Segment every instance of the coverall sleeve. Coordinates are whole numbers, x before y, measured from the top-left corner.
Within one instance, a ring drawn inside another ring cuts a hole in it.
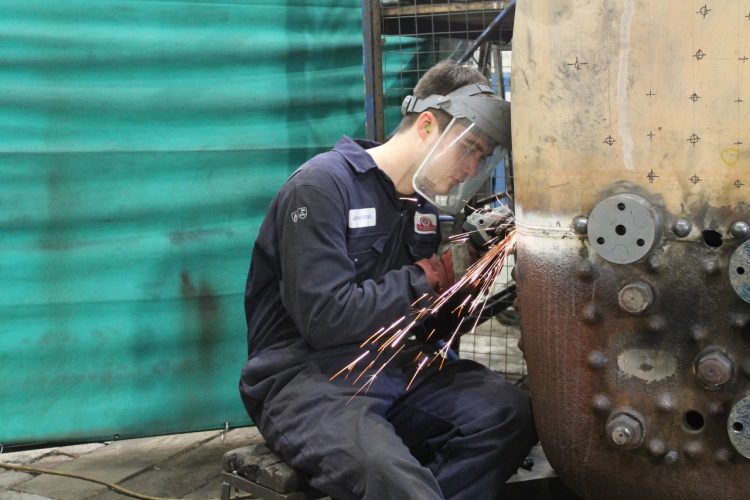
[[[356,283],[356,269],[347,252],[347,213],[340,196],[314,185],[296,185],[284,193],[280,203],[277,219],[279,254],[281,258],[281,288],[282,302],[308,344],[317,349],[363,341],[383,326],[389,326],[401,317],[412,314],[411,304],[419,297],[432,291],[423,272],[415,264],[388,271],[379,281],[369,279]]]

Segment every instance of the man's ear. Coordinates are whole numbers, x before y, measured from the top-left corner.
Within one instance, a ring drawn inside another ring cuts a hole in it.
[[[429,139],[430,135],[438,133],[438,124],[435,115],[429,111],[423,111],[416,120],[417,134],[424,140]]]

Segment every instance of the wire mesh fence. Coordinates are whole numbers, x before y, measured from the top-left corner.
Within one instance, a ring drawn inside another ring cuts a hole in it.
[[[376,83],[376,92],[382,91],[382,115],[383,128],[386,136],[394,132],[401,119],[400,108],[404,97],[410,93],[419,78],[436,63],[445,59],[460,60],[472,47],[473,43],[507,6],[507,1],[372,0],[369,9],[377,24],[372,31],[380,36],[372,46],[372,51],[379,51],[372,59],[381,63],[382,81]],[[461,338],[459,353],[460,357],[477,361],[516,380],[521,378],[527,373],[523,355],[518,346],[520,338],[519,319],[512,306],[480,324],[473,333],[466,334]],[[512,19],[500,26],[487,40],[472,51],[465,64],[477,68],[485,74],[495,92],[511,101],[510,79],[512,23]],[[477,199],[485,199],[494,194],[507,192],[510,196],[503,201],[512,203],[513,182],[512,163],[510,155],[497,166],[491,179],[477,195]],[[511,275],[514,264],[512,258],[494,285],[495,292],[499,293],[514,285]]]

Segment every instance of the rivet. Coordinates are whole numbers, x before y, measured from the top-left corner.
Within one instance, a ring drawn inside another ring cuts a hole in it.
[[[661,456],[666,452],[666,445],[663,440],[656,438],[649,441],[648,447],[649,451],[652,455],[656,457]]]
[[[696,458],[700,456],[703,452],[703,447],[701,443],[696,441],[689,441],[683,446],[683,450],[686,456],[690,458]]]
[[[652,254],[647,260],[647,264],[649,268],[652,272],[658,272],[663,266],[663,257],[659,254]]]
[[[577,267],[576,272],[577,276],[583,281],[592,281],[594,274],[594,265],[590,260],[586,259],[579,263]]]
[[[690,330],[691,336],[694,341],[700,342],[706,339],[708,335],[708,330],[704,327],[700,325],[693,325]]]
[[[750,315],[746,313],[740,312],[735,312],[730,315],[730,321],[732,326],[738,329],[742,329],[746,327],[750,322]]]
[[[678,237],[684,237],[688,235],[692,229],[692,224],[689,220],[682,218],[676,220],[673,224],[672,229],[673,233]]]
[[[606,367],[608,360],[605,354],[599,351],[593,350],[589,355],[587,359],[588,364],[591,368],[596,369],[601,369]]]
[[[592,399],[592,407],[596,412],[601,413],[608,413],[611,409],[611,401],[606,395],[602,394],[596,394]]]
[[[718,449],[714,452],[714,456],[716,460],[719,464],[726,464],[730,462],[732,458],[732,451],[727,448],[723,447]]]
[[[717,274],[720,270],[720,264],[718,260],[714,257],[707,257],[702,260],[702,265],[704,269],[707,274],[712,275]]]
[[[601,320],[601,316],[595,304],[591,303],[586,305],[583,309],[582,314],[582,318],[585,323],[589,324],[593,324],[597,323]]]
[[[738,221],[731,224],[730,231],[731,235],[735,238],[742,239],[746,239],[750,234],[750,225],[743,221]]]
[[[718,401],[713,401],[708,403],[707,408],[709,415],[715,417],[720,416],[726,413],[726,410],[723,403]]]
[[[587,235],[588,217],[584,216],[579,216],[574,218],[572,227],[575,232],[580,235]]]
[[[520,312],[521,308],[519,297],[516,297],[513,301],[512,306],[513,304],[513,307],[516,312]]]
[[[645,282],[638,281],[625,285],[618,293],[618,301],[621,308],[625,311],[634,314],[638,314],[642,312],[653,303],[654,297],[651,287]]]
[[[657,401],[656,403],[657,409],[663,412],[671,412],[677,410],[677,399],[673,394],[669,393],[664,393],[657,397]]]
[[[659,315],[653,315],[648,319],[647,323],[647,327],[649,331],[654,332],[658,332],[662,331],[666,328],[667,324],[666,320],[663,316]]]
[[[679,458],[679,454],[677,450],[671,449],[665,455],[663,460],[666,465],[672,465],[677,462]]]

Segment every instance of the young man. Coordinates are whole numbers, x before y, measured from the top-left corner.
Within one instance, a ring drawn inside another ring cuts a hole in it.
[[[249,357],[241,375],[240,390],[245,407],[269,445],[289,464],[308,476],[313,486],[336,499],[493,499],[536,441],[528,396],[500,376],[473,361],[460,360],[429,368],[407,389],[417,352],[436,349],[413,337],[380,374],[368,390],[352,397],[360,387],[341,377],[331,380],[331,376],[362,353],[360,344],[379,329],[413,313],[411,305],[419,297],[446,289],[453,281],[451,266],[435,255],[439,240],[437,206],[459,210],[483,175],[497,164],[491,157],[496,146],[509,146],[509,130],[503,127],[502,113],[509,113],[508,104],[493,95],[480,72],[443,61],[425,74],[401,109],[406,115],[395,135],[383,145],[343,137],[331,151],[318,155],[301,166],[280,190],[272,204],[255,243],[245,296]]]

